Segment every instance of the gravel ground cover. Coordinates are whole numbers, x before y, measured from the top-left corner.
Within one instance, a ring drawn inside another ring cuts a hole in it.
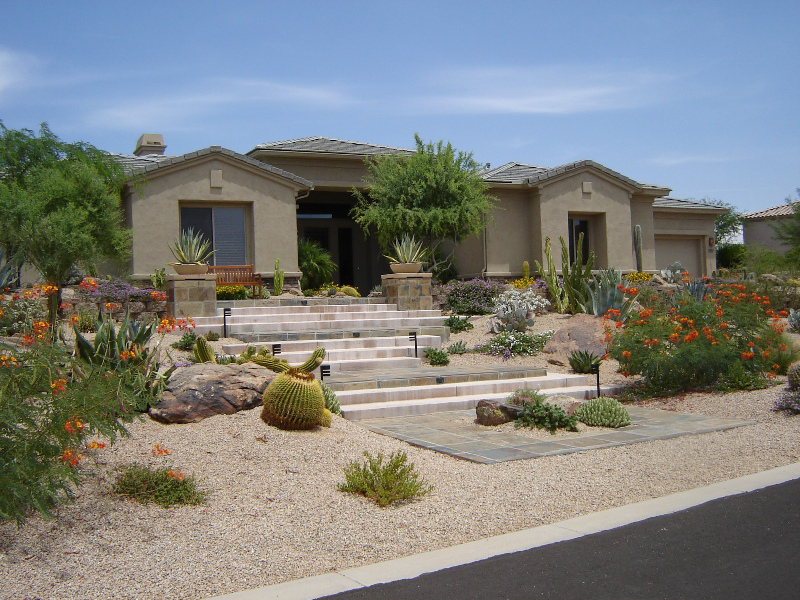
[[[204,598],[379,561],[562,520],[800,461],[800,418],[772,412],[771,407],[786,385],[763,390],[728,394],[692,394],[649,403],[651,407],[722,417],[755,420],[758,424],[727,431],[487,466],[459,460],[369,432],[357,424],[334,416],[333,428],[291,433],[265,426],[257,409],[186,425],[162,425],[146,418],[130,425],[130,436],[105,449],[95,450],[83,464],[87,480],[76,492],[75,501],[58,509],[56,519],[48,521],[34,515],[21,529],[12,523],[0,524],[0,598]],[[366,451],[387,453],[404,450],[419,472],[435,486],[433,493],[417,501],[382,509],[364,498],[337,491],[345,466]],[[209,494],[206,505],[165,509],[116,498],[110,491],[116,467],[133,462],[158,466],[168,464],[197,477]],[[508,364],[531,364],[563,371],[541,356],[511,359]],[[549,315],[538,318],[535,330],[554,328],[563,316]],[[450,342],[485,335],[477,318],[473,331],[451,337]],[[453,364],[500,359],[468,354],[453,358]],[[169,456],[152,456],[154,444],[170,449]],[[603,363],[604,376],[615,377],[610,363]]]

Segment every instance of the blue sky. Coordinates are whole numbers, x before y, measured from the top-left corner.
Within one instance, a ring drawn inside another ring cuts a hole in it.
[[[722,199],[747,212],[781,204],[800,184],[800,1],[587,2],[415,2],[295,1],[289,2],[61,2],[5,1],[0,29],[0,118],[7,128],[35,128],[45,120],[62,140],[83,140],[109,151],[130,153],[140,133],[163,133],[169,154],[178,154],[217,144],[244,153],[259,143],[317,135],[410,148],[416,131],[426,140],[448,140],[483,163],[497,166],[513,161],[550,167],[580,159],[593,159],[636,180],[671,187],[673,197]]]

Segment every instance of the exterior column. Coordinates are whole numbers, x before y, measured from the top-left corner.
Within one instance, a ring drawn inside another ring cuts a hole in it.
[[[167,308],[168,313],[177,318],[196,317],[207,317],[216,315],[216,274],[203,274],[201,275],[168,275],[166,280]]]
[[[413,274],[387,274],[381,276],[383,294],[387,299],[387,303],[396,304],[399,310],[432,310],[431,282],[432,278],[432,273],[415,273]]]

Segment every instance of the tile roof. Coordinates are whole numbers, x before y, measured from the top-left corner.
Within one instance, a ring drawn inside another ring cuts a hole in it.
[[[264,143],[258,145],[246,154],[250,155],[259,150],[274,150],[290,152],[295,152],[354,155],[358,156],[400,154],[407,155],[415,154],[413,150],[337,139],[317,136],[304,138]]]
[[[654,199],[653,204],[653,208],[673,208],[680,209],[705,210],[717,212],[721,214],[727,211],[727,208],[722,207],[707,203],[691,200],[666,197]]]
[[[586,167],[593,167],[627,183],[639,189],[663,190],[665,187],[638,182],[600,164],[591,160],[581,160],[556,167],[544,167],[512,162],[497,168],[484,171],[480,174],[486,182],[493,183],[526,183],[531,184],[557,176],[570,171]]]
[[[161,168],[182,163],[201,156],[213,154],[220,154],[237,159],[275,175],[289,179],[309,189],[313,189],[313,182],[289,172],[219,146],[212,146],[207,148],[177,156],[153,155],[136,156],[110,153],[112,157],[120,163],[127,174],[133,176],[151,172]]]
[[[749,213],[742,215],[744,219],[758,219],[788,216],[793,214],[795,208],[800,208],[800,203],[796,202],[792,203],[787,203],[760,211]]]

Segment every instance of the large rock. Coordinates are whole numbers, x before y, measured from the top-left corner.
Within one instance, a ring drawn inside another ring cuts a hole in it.
[[[598,356],[605,356],[607,349],[607,344],[605,340],[604,318],[586,314],[576,314],[571,317],[554,335],[545,346],[543,352],[550,354],[560,354],[568,357],[574,351],[588,350]]]
[[[573,416],[578,407],[580,407],[582,403],[581,401],[573,397],[565,395],[555,395],[546,397],[545,402],[551,404],[551,405],[560,407],[565,412],[567,416]]]
[[[276,374],[268,369],[252,363],[223,365],[212,363],[202,363],[178,369],[171,377],[159,404],[149,409],[149,413],[152,418],[163,423],[191,423],[219,414],[231,414],[261,405],[263,392]]]
[[[476,419],[479,425],[494,426],[513,421],[517,418],[523,407],[504,403],[498,400],[492,400],[484,399],[479,401],[476,407]]]

